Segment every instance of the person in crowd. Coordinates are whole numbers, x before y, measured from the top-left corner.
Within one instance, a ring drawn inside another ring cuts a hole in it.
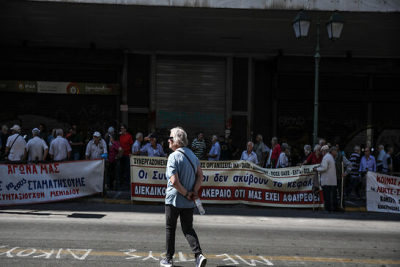
[[[9,136],[8,130],[8,126],[6,125],[2,125],[1,131],[0,134],[0,161],[4,160],[7,140]]]
[[[15,125],[10,129],[12,135],[7,138],[5,154],[6,155],[5,160],[8,161],[16,163],[22,162],[22,160],[25,154],[26,147],[26,143],[24,139],[20,134],[21,130],[19,125]]]
[[[365,174],[369,171],[377,172],[376,171],[376,162],[375,157],[371,155],[371,149],[370,147],[366,147],[364,150],[365,155],[361,158],[360,167],[359,166],[359,171],[361,175],[361,181],[359,185],[360,189],[363,192],[365,192],[366,181],[365,180]],[[365,199],[365,197],[363,194],[362,199]]]
[[[247,150],[243,151],[241,156],[240,160],[244,160],[258,164],[258,159],[257,155],[254,151],[254,143],[251,141],[250,140],[247,144]]]
[[[335,146],[337,149],[338,153],[342,154],[342,156],[346,156],[345,151],[341,150],[340,151],[340,146],[337,142],[335,145]]]
[[[109,187],[112,191],[113,190],[117,181],[119,181],[118,176],[117,167],[119,160],[122,156],[123,150],[119,142],[114,139],[116,138],[112,135],[110,135],[109,150],[108,158],[107,173],[109,178],[108,181],[108,189]]]
[[[339,199],[341,200],[339,209],[343,212],[345,207],[344,194],[344,178],[351,172],[352,166],[351,162],[344,156],[341,154],[336,146],[332,146],[330,150],[332,152],[330,152],[333,158],[334,158],[335,164],[337,183],[337,190],[339,195]]]
[[[328,145],[328,147],[330,147],[330,144],[329,143],[327,144],[326,140],[324,138],[320,138],[319,143],[320,147],[322,147],[326,145]]]
[[[323,191],[323,195],[325,208],[324,213],[330,213],[339,209],[337,198],[337,184],[335,163],[334,159],[329,152],[329,147],[326,145],[321,148],[323,158],[321,163],[319,167],[314,167],[314,171],[317,171],[321,173],[321,184]]]
[[[197,234],[193,228],[193,213],[195,205],[194,202],[195,198],[198,198],[198,192],[201,186],[203,179],[203,173],[201,169],[199,160],[190,149],[187,148],[188,141],[186,132],[182,128],[178,127],[172,129],[168,140],[170,149],[174,151],[168,158],[166,173],[166,177],[168,177],[168,181],[165,200],[166,226],[166,257],[160,261],[160,266],[165,267],[169,267],[173,266],[173,257],[175,253],[175,236],[178,218],[179,216],[183,233],[191,248],[195,256],[196,267],[205,267],[207,260],[202,252]]]
[[[346,190],[346,197],[349,198],[354,189],[357,199],[361,199],[359,188],[358,186],[360,182],[360,179],[359,170],[361,158],[360,154],[361,150],[360,146],[355,146],[354,149],[354,153],[352,153],[350,157],[350,161],[352,165],[352,168],[350,174],[350,181],[349,186]]]
[[[393,158],[393,171],[396,172],[400,172],[400,147],[396,145],[397,150],[398,152]]]
[[[46,143],[47,139],[47,131],[46,127],[44,123],[40,123],[39,126],[39,128],[38,128],[40,132],[40,138],[44,140]]]
[[[76,130],[78,129],[73,127],[71,128],[72,132],[69,138],[69,142],[72,149],[71,154],[71,160],[75,161],[80,159],[80,155],[83,144],[84,146],[83,137],[81,133]]]
[[[47,137],[47,142],[48,146],[50,146],[53,140],[57,137],[56,132],[57,129],[53,129],[51,134]]]
[[[229,160],[229,157],[230,153],[228,143],[226,141],[225,137],[221,135],[219,138],[219,143],[221,148],[221,152],[220,159],[218,160],[224,161]]]
[[[366,147],[364,151],[365,154],[361,159],[359,170],[361,172],[366,172],[371,171],[376,172],[376,162],[375,157],[371,155],[371,149],[370,147]]]
[[[305,160],[306,161],[308,157],[309,155],[310,157],[311,151],[311,146],[307,144],[307,145],[304,146],[304,155],[301,160],[301,162],[303,165]]]
[[[65,137],[69,142],[70,140],[70,138],[73,133],[74,129],[75,128],[70,127],[72,128],[69,128],[68,132]]]
[[[41,139],[40,131],[38,128],[34,128],[32,131],[33,138],[27,142],[26,147],[26,151],[23,159],[27,159],[29,163],[34,162],[38,162],[43,161],[46,159],[48,152],[48,147],[46,143],[43,139]]]
[[[290,148],[288,144],[287,143],[283,143],[281,147],[281,153],[278,159],[276,166],[276,168],[285,168],[290,166],[289,158],[290,154]]]
[[[281,153],[281,148],[278,142],[278,138],[277,137],[273,137],[271,140],[271,150],[269,154],[268,160],[266,166],[268,168],[275,168],[279,157]]]
[[[387,150],[387,152],[384,157],[382,163],[383,169],[382,167],[382,172],[386,172],[385,173],[389,172],[393,172],[393,158],[392,160],[393,149],[392,147],[388,147]]]
[[[256,137],[256,144],[255,144],[253,149],[257,156],[257,160],[259,165],[263,167],[265,164],[266,159],[270,152],[270,148],[266,145],[263,142],[263,138],[261,134],[258,134]]]
[[[150,134],[148,137],[150,141],[150,142],[145,145],[138,151],[134,153],[133,154],[137,155],[141,153],[148,153],[146,154],[150,157],[165,157],[166,155],[161,145],[162,144],[157,143],[157,139],[155,134]]]
[[[206,149],[206,145],[204,139],[204,133],[201,131],[196,133],[196,137],[193,141],[191,145],[191,149],[200,161],[201,160],[202,160],[204,156]]]
[[[307,159],[302,163],[305,165],[312,165],[321,163],[323,157],[320,152],[321,150],[321,146],[317,144],[314,148],[314,152],[309,155]]]
[[[380,172],[383,170],[383,163],[384,157],[386,154],[385,150],[384,149],[384,144],[383,146],[382,144],[378,146],[378,156],[376,160],[376,170]]]
[[[239,152],[239,148],[236,145],[234,141],[232,136],[230,134],[228,137],[228,144],[230,152],[231,152],[230,157],[229,159],[232,160],[238,159]]]
[[[121,170],[122,174],[121,177],[123,177],[125,185],[128,186],[130,183],[130,159],[129,155],[130,155],[133,143],[134,143],[131,135],[127,132],[127,128],[126,125],[121,125],[121,130],[119,142],[123,150],[123,154],[121,160],[120,159],[121,165]]]
[[[135,137],[136,137],[136,139],[132,147],[132,154],[134,154],[136,152],[140,151],[140,150],[142,147],[143,135],[141,132],[138,132]]]
[[[70,159],[72,149],[69,143],[63,136],[63,130],[61,129],[56,129],[55,132],[57,137],[51,142],[49,151],[50,157],[52,160],[57,161],[65,161]]]
[[[100,133],[96,131],[93,135],[93,140],[90,141],[87,145],[85,154],[85,158],[88,159],[100,159],[103,154],[107,154],[107,146],[105,141],[101,138],[101,134]]]
[[[114,127],[110,126],[108,129],[107,133],[105,133],[104,138],[104,142],[105,140],[106,144],[109,144],[110,142],[110,138],[111,136],[115,137],[115,131]]]
[[[218,161],[220,158],[221,153],[221,149],[220,145],[218,141],[218,137],[215,135],[213,135],[212,140],[212,147],[210,151],[207,155],[209,161]]]

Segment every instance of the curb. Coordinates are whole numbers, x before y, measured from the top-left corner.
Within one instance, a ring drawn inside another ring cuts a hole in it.
[[[129,205],[133,204],[138,205],[156,205],[159,203],[147,202],[142,202],[134,201],[123,199],[118,199],[98,198],[91,198],[93,199],[89,199],[85,202],[92,203],[97,203],[116,204]],[[345,210],[345,212],[368,212],[366,208],[367,207],[346,207]]]

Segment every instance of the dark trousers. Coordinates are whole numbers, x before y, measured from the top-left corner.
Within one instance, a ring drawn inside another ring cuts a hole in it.
[[[123,180],[122,183],[126,186],[130,186],[130,157],[128,156],[123,155],[121,158],[121,176]]]
[[[182,229],[182,231],[192,250],[195,255],[202,252],[197,235],[193,227],[193,212],[194,208],[177,208],[172,205],[165,205],[166,219],[166,258],[172,259],[175,252],[175,236],[178,217],[180,217],[180,221]]]
[[[346,194],[348,198],[353,190],[354,188],[355,193],[358,198],[360,197],[359,187],[358,186],[360,182],[360,178],[358,177],[351,177],[350,182],[350,184],[346,191]]]
[[[337,195],[337,186],[322,186],[323,191],[323,195],[325,204],[325,210],[329,211],[330,212],[339,208],[338,206]]]

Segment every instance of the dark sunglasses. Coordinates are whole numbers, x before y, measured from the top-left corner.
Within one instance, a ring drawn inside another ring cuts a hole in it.
[[[168,139],[172,141],[173,139],[173,137],[169,137]]]

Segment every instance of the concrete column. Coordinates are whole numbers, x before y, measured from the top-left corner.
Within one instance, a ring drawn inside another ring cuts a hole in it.
[[[152,118],[152,119],[149,124],[149,132],[155,132],[156,126],[156,86],[157,78],[156,80],[157,59],[155,54],[151,56],[151,61],[150,72],[151,70],[150,79],[150,118]]]
[[[253,117],[254,107],[253,103],[254,103],[253,99],[254,93],[254,62],[253,58],[250,57],[248,61],[248,89],[247,94],[248,92],[247,105],[247,140],[251,139],[253,135]]]
[[[127,74],[128,76],[128,53],[124,52],[123,57],[123,62],[122,81],[122,92],[121,100],[122,98],[121,105],[128,105],[127,101],[128,97],[128,85],[127,83],[128,79]],[[128,125],[128,110],[124,110],[126,111],[121,111],[121,117],[122,123]]]
[[[225,136],[227,137],[230,133],[230,125],[228,128],[228,123],[233,121],[232,120],[232,82],[233,72],[232,74],[233,68],[233,59],[232,57],[228,57],[226,63],[227,61],[226,76],[226,104],[225,121],[226,125],[225,130]]]

